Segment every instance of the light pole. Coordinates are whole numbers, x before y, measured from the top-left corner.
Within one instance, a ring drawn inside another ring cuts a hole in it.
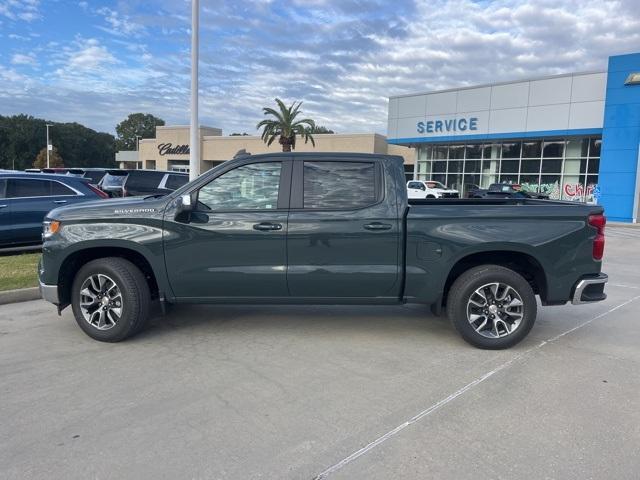
[[[199,47],[199,0],[192,0],[192,15],[191,38],[191,92],[190,105],[191,109],[190,130],[190,145],[189,178],[192,180],[198,177],[200,170],[200,144],[199,133],[198,110],[198,69]]]
[[[53,125],[49,124],[46,124],[46,146],[47,168],[50,168],[50,153],[51,147],[49,139],[49,127]]]

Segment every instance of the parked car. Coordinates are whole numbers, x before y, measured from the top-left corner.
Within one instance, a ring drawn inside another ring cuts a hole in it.
[[[477,189],[469,192],[469,198],[521,198],[544,199],[549,199],[548,195],[541,194],[524,190],[519,184],[495,183],[490,185],[488,189]]]
[[[42,222],[47,213],[51,210],[62,205],[69,205],[107,197],[104,193],[89,184],[83,179],[58,175],[15,172],[17,173],[0,173],[0,247],[7,247],[42,243]]]
[[[106,192],[112,197],[140,196],[155,195],[163,195],[171,192],[182,186],[188,182],[188,174],[176,172],[138,169],[139,170],[109,170],[103,179],[100,188]]]
[[[407,187],[408,197],[411,199],[420,199],[429,198],[433,199],[440,198],[459,198],[459,191],[452,189],[450,189],[441,183],[436,181],[422,181],[415,180],[407,182]]]
[[[608,277],[601,272],[605,220],[602,206],[527,199],[408,199],[402,157],[365,154],[288,153],[246,156],[225,162],[167,196],[103,201],[52,210],[44,223],[44,248],[39,274],[42,296],[62,309],[71,304],[78,325],[93,339],[111,342],[123,340],[145,326],[152,298],[167,303],[395,304],[407,302],[429,304],[437,314],[444,309],[465,341],[482,348],[505,348],[516,344],[527,335],[536,320],[536,293],[544,306],[605,300],[604,287]]]
[[[108,169],[104,168],[97,168],[92,167],[88,168],[83,168],[83,178],[88,179],[91,184],[95,186],[99,185],[100,182],[105,175]]]

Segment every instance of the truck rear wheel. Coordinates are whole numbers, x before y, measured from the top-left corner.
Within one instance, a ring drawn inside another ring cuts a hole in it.
[[[450,289],[447,302],[447,314],[450,320],[463,339],[474,346],[485,349],[504,349],[515,345],[525,338],[533,326],[537,313],[537,305],[534,292],[530,284],[518,273],[505,267],[494,265],[482,265],[468,270],[455,280]]]
[[[77,323],[87,335],[97,340],[107,342],[117,342],[123,340],[139,331],[145,324],[149,316],[150,294],[148,285],[141,271],[129,261],[119,257],[109,257],[94,260],[84,265],[75,276],[72,288],[72,308]]]

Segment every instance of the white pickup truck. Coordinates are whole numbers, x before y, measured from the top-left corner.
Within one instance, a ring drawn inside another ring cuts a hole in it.
[[[459,198],[459,192],[456,190],[447,188],[446,186],[439,182],[435,181],[424,181],[415,180],[407,182],[408,199],[443,198]]]

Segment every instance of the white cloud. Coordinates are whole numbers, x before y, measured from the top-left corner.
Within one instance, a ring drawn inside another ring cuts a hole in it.
[[[137,37],[144,33],[144,27],[136,22],[132,21],[130,17],[107,7],[102,7],[95,12],[104,17],[104,19],[108,25],[107,27],[100,26],[99,28],[112,34],[120,36],[132,36]]]
[[[640,11],[637,0],[505,0],[483,1],[461,0],[370,0],[364,8],[360,0],[296,0],[295,4],[254,0],[217,2],[207,1],[201,14],[201,121],[231,131],[255,132],[255,125],[261,118],[261,106],[271,105],[276,95],[288,102],[302,99],[304,113],[330,128],[342,132],[386,131],[387,98],[391,95],[584,70],[605,70],[608,55],[640,51]],[[30,94],[2,99],[0,112],[24,112],[44,116],[66,112],[70,119],[109,131],[128,111],[149,111],[173,124],[188,121],[189,87],[189,9],[186,0],[158,0],[152,8],[140,7],[141,2],[119,3],[99,11],[101,26],[89,25],[91,40],[79,37],[68,44],[64,36],[43,36],[39,58],[51,58],[53,75],[32,78]],[[19,73],[4,73],[0,95],[10,90],[24,92],[24,79],[5,79]],[[0,17],[8,2],[0,0]]]
[[[11,63],[15,65],[26,65],[35,66],[36,64],[36,60],[34,56],[30,54],[14,54],[11,59]]]
[[[21,20],[28,22],[31,22],[41,18],[41,14],[39,10],[39,0],[4,0],[0,2],[0,15],[14,21]]]

